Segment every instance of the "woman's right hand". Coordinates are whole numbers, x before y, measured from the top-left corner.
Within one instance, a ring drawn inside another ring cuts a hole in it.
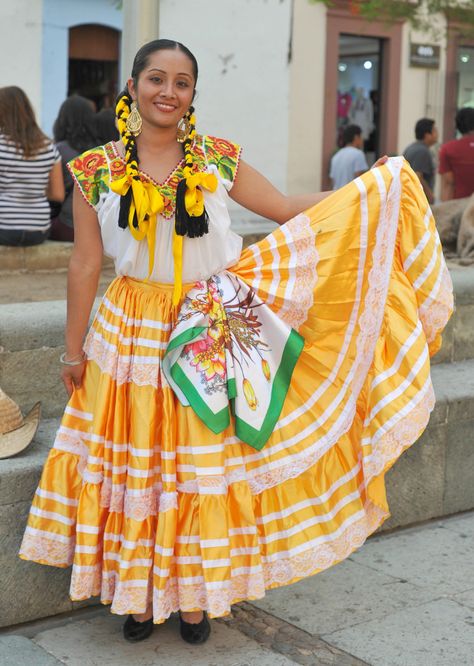
[[[70,397],[75,389],[80,388],[85,368],[85,360],[81,364],[72,366],[65,366],[62,368],[61,377],[69,397]]]

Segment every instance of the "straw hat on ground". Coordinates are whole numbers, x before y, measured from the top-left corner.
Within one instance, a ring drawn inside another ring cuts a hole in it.
[[[17,404],[3,392],[0,387],[0,459],[13,456],[24,450],[30,443],[33,439],[39,423],[40,415],[40,402],[36,403],[24,419]]]

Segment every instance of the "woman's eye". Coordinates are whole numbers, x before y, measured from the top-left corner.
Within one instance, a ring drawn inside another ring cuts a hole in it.
[[[189,87],[189,86],[188,82],[184,81],[180,81],[176,84],[180,87],[184,87],[182,88]]]
[[[161,83],[162,81],[163,80],[159,77],[151,77],[151,80],[156,83]]]

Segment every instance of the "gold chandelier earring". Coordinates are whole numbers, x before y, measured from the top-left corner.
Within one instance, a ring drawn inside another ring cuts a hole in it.
[[[140,114],[135,101],[132,101],[130,108],[130,112],[126,120],[126,127],[128,131],[132,133],[136,137],[141,133],[142,127],[142,118]]]
[[[190,134],[191,130],[191,124],[187,114],[182,117],[178,124],[177,129],[177,135],[176,139],[178,143],[184,143],[188,138]]]

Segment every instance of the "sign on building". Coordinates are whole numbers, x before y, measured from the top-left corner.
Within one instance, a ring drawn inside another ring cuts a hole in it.
[[[410,58],[409,63],[411,67],[416,67],[434,69],[439,69],[440,63],[440,46],[436,45],[415,43],[410,43]]]

